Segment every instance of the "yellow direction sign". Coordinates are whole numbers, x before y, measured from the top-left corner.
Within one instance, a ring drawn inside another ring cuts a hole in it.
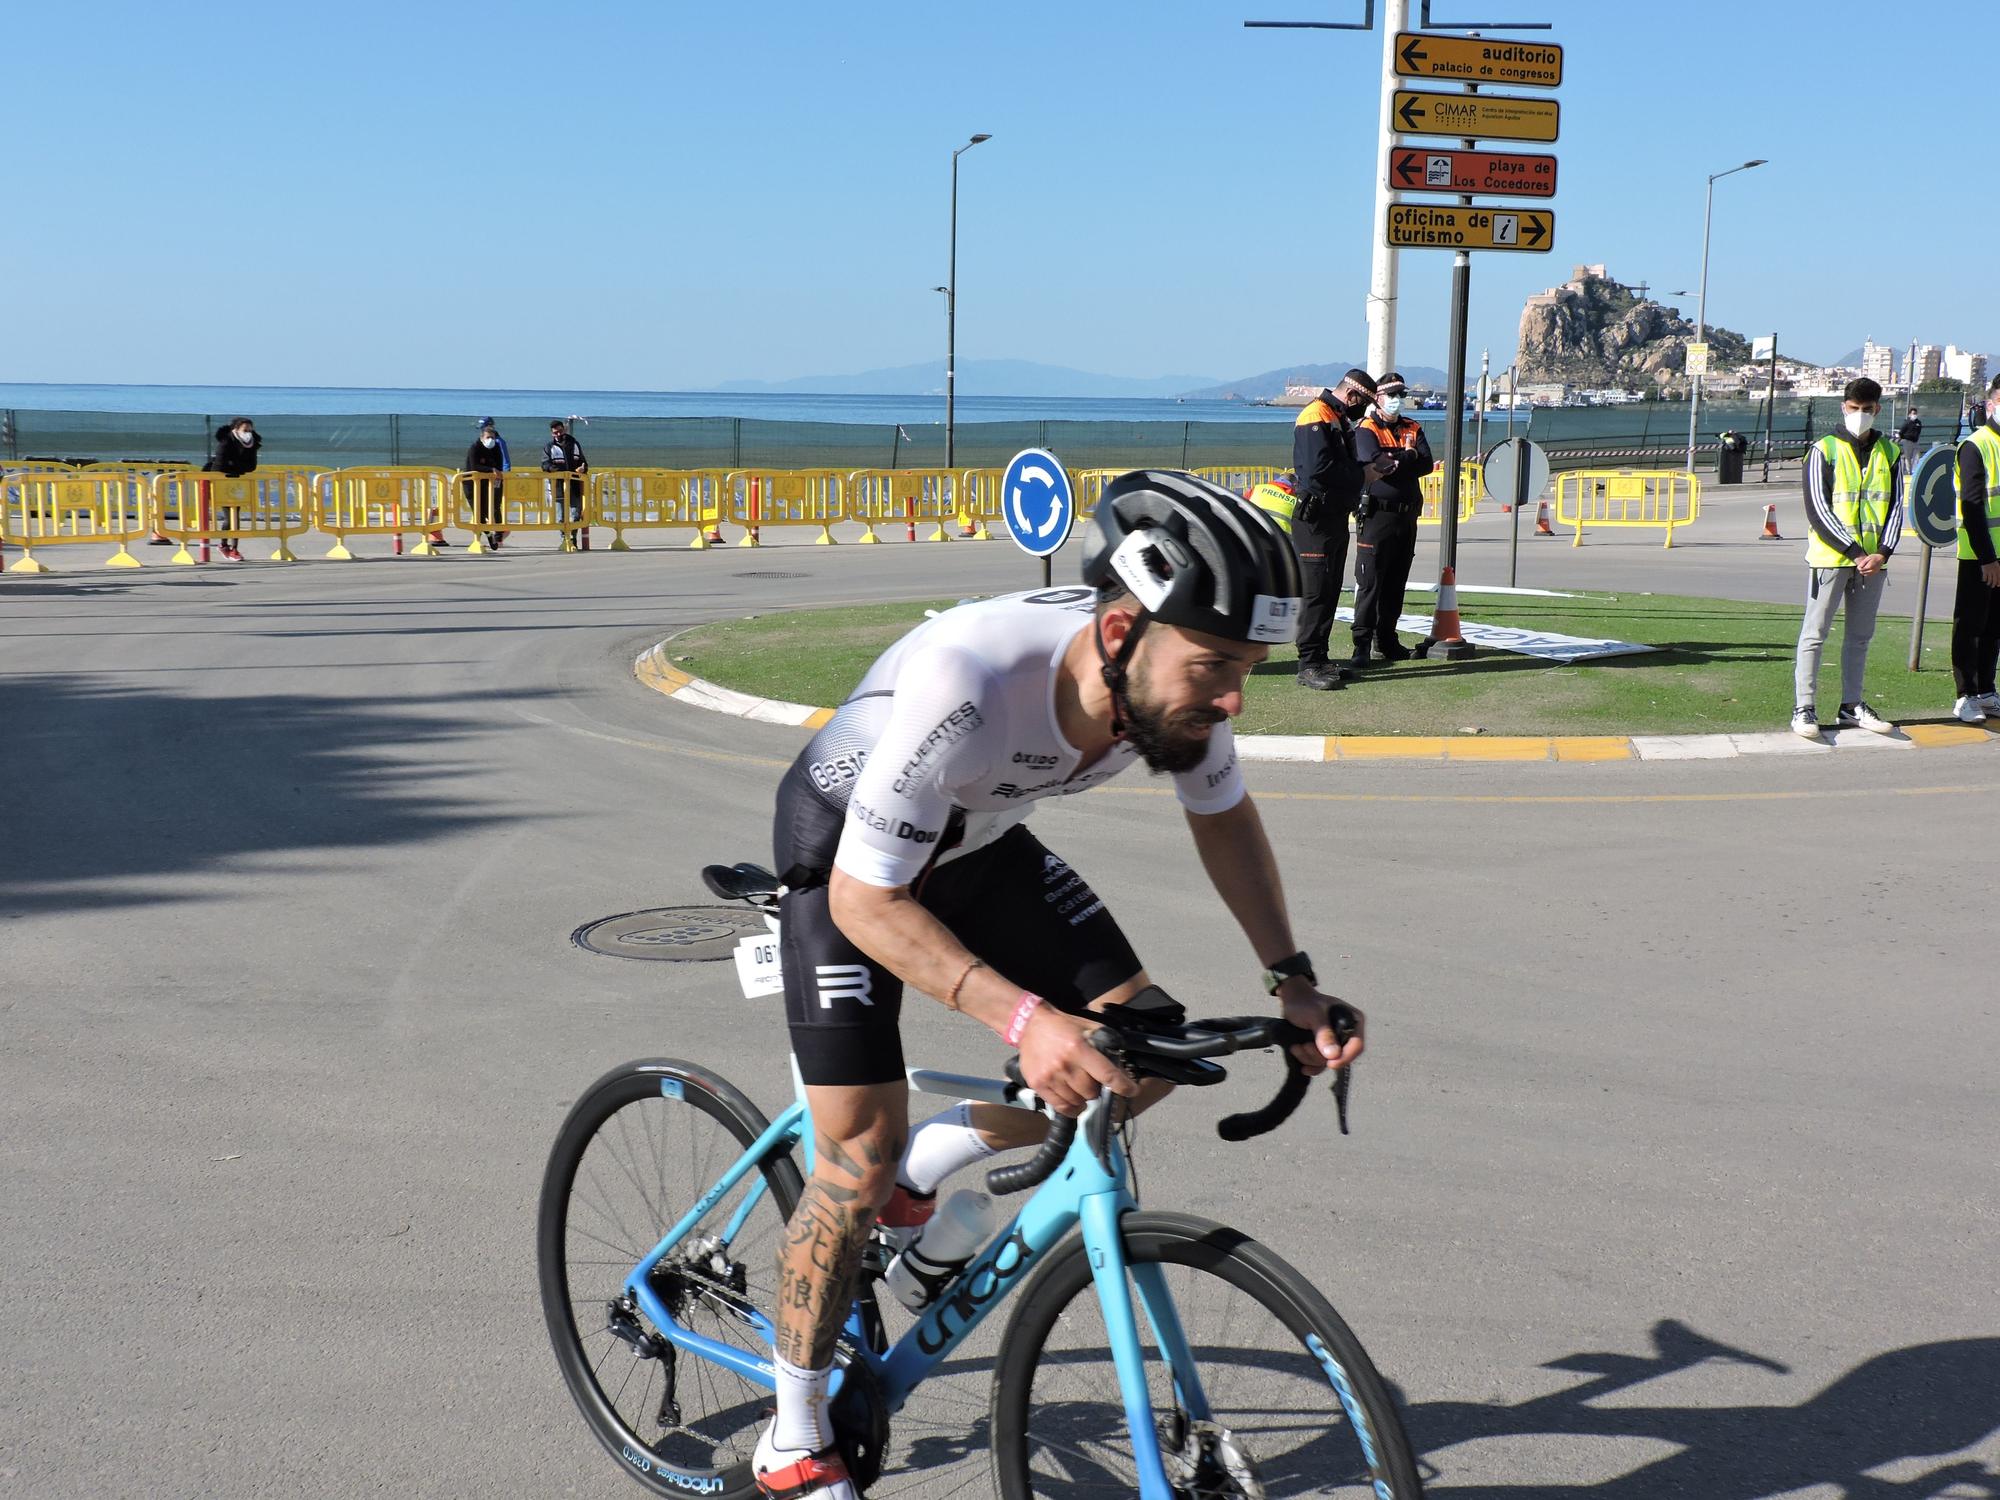
[[[1390,205],[1387,223],[1387,244],[1392,247],[1470,249],[1547,252],[1552,246],[1555,215],[1551,210],[1444,206],[1397,203]]]
[[[1485,94],[1457,94],[1397,89],[1394,94],[1392,112],[1396,130],[1409,134],[1542,142],[1554,142],[1558,139],[1559,105],[1556,100]]]
[[[1493,83],[1552,88],[1562,84],[1563,49],[1555,44],[1463,38],[1423,33],[1398,32],[1395,48],[1395,72],[1399,77],[1456,80],[1477,84]]]

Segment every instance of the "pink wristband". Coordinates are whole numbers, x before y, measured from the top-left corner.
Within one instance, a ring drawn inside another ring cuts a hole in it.
[[[1043,998],[1031,993],[1023,992],[1004,1034],[1004,1039],[1009,1046],[1018,1046],[1029,1022],[1035,1012],[1043,1003]]]

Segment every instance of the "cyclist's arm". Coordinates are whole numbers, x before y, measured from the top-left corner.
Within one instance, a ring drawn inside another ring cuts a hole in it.
[[[1208,814],[1187,806],[1185,812],[1201,861],[1210,881],[1246,935],[1261,965],[1266,967],[1298,951],[1290,923],[1276,860],[1256,806],[1247,792],[1226,809]],[[1300,977],[1281,985],[1278,996],[1289,1020],[1315,1031],[1318,1057],[1309,1060],[1306,1048],[1299,1049],[1300,1061],[1341,1067],[1360,1055],[1364,1045],[1361,1029],[1343,1045],[1333,1035],[1325,1014],[1325,1005],[1336,998]]]

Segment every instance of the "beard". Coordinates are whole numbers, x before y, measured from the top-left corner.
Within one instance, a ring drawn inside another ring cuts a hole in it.
[[[1193,769],[1205,759],[1211,742],[1210,736],[1195,733],[1199,728],[1222,722],[1228,716],[1215,709],[1200,708],[1168,713],[1161,708],[1151,689],[1150,674],[1143,671],[1133,673],[1126,695],[1124,736],[1151,770],[1157,773],[1182,773]]]

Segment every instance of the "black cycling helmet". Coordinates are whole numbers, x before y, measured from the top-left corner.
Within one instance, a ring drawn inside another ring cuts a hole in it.
[[[1099,590],[1122,589],[1133,594],[1150,618],[1238,641],[1282,643],[1294,640],[1302,592],[1299,565],[1293,545],[1265,512],[1222,487],[1181,471],[1141,470],[1123,474],[1106,486],[1090,520],[1083,553],[1082,580]]]
[[[1101,594],[1129,591],[1141,607],[1114,660],[1107,654],[1101,630],[1094,632],[1104,679],[1112,692],[1112,733],[1122,733],[1126,710],[1126,669],[1149,622],[1157,620],[1233,640],[1278,643],[1294,640],[1303,590],[1294,546],[1265,512],[1226,489],[1182,471],[1138,470],[1121,475],[1105,488],[1092,515],[1085,538],[1081,577]]]

